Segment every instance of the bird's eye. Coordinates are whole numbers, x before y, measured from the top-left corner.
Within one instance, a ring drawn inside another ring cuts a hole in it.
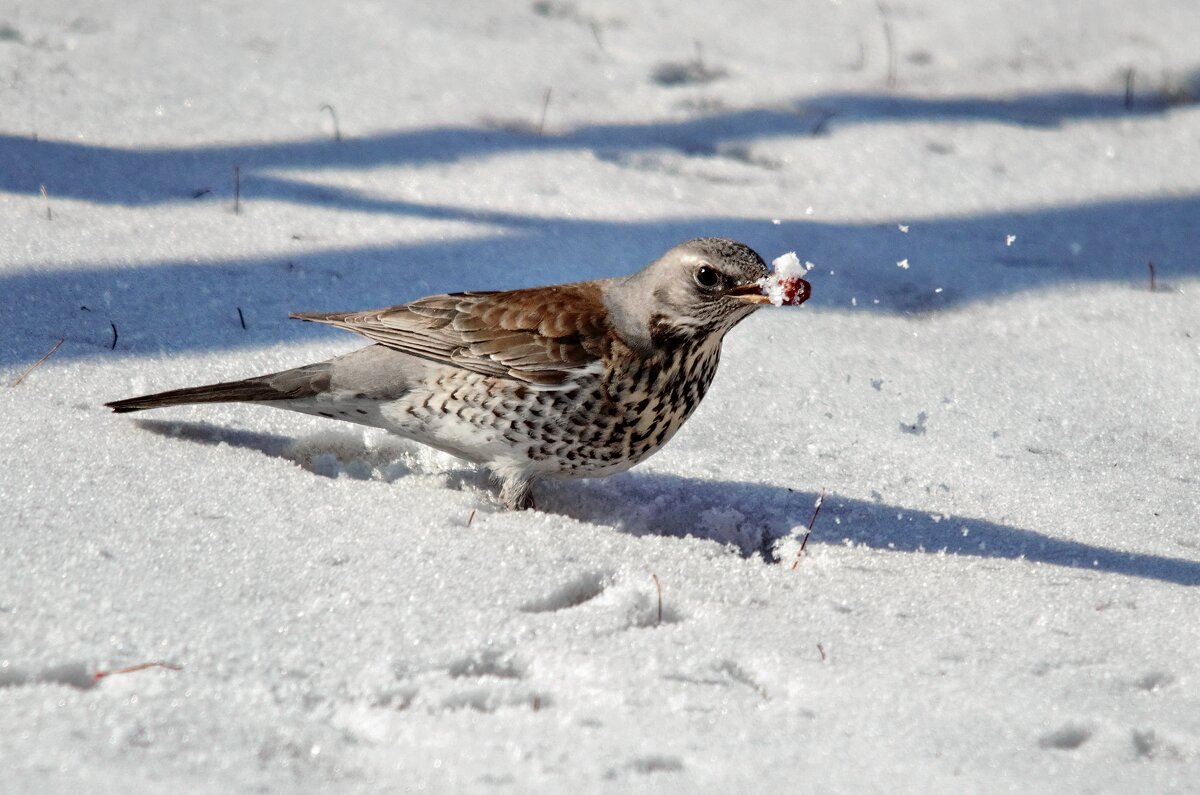
[[[717,286],[721,280],[721,275],[717,270],[707,265],[703,265],[696,270],[695,275],[695,281],[702,287],[710,289]]]

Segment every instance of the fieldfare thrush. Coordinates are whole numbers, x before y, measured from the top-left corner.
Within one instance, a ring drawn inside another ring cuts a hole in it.
[[[764,289],[769,272],[762,258],[749,247],[728,239],[700,238],[676,246],[641,271],[626,277],[498,292],[470,292],[436,295],[388,308],[350,313],[299,313],[291,317],[340,327],[363,335],[377,344],[326,361],[239,381],[181,389],[107,403],[116,413],[185,404],[228,402],[256,403],[381,428],[486,467],[501,484],[500,499],[510,510],[532,507],[532,484],[541,478],[598,477],[626,470],[660,449],[695,410],[715,375],[724,335],[769,300]],[[800,304],[810,295],[809,283],[793,278],[787,303]]]

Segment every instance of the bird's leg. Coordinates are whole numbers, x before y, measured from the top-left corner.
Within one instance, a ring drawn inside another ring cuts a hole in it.
[[[499,497],[506,509],[513,510],[523,510],[535,508],[533,493],[533,483],[529,480],[509,477],[503,480],[502,486]]]

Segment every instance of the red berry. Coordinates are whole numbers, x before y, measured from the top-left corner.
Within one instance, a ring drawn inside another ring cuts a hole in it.
[[[811,287],[806,281],[798,277],[786,277],[780,280],[782,291],[783,305],[798,305],[804,302],[809,296],[811,292]]]

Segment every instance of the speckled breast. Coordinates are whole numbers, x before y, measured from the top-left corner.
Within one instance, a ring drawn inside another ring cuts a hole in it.
[[[541,461],[547,474],[582,476],[606,474],[629,468],[657,451],[669,440],[700,403],[716,373],[720,350],[718,346],[688,346],[647,358],[629,357],[598,375],[577,381],[571,388],[555,394],[548,412],[558,420],[531,427],[529,458]]]

